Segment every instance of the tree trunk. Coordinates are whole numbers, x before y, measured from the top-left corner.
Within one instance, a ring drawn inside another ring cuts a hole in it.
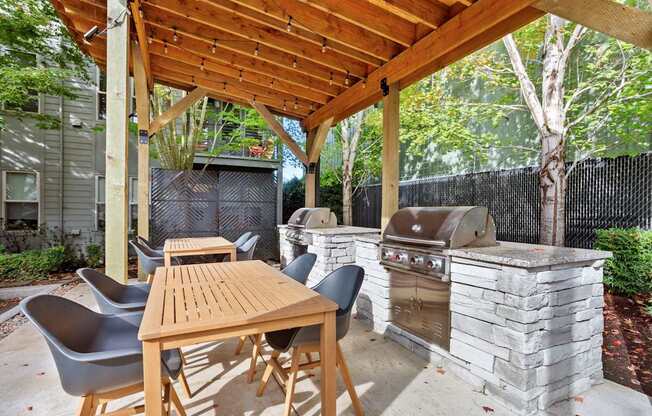
[[[353,169],[356,157],[358,144],[361,134],[361,129],[364,116],[364,112],[360,112],[342,121],[341,126],[342,154],[343,164],[342,162],[343,222],[344,225],[352,225]]]

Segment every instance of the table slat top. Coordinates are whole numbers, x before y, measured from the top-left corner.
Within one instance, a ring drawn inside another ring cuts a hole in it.
[[[165,337],[189,334],[202,331],[226,329],[244,325],[261,323],[282,319],[334,311],[338,309],[337,304],[286,276],[276,269],[259,260],[249,261],[186,265],[158,268],[153,283],[138,336],[142,340],[160,339]]]
[[[234,248],[234,243],[222,237],[202,237],[198,238],[188,238],[166,239],[164,246],[164,252],[169,253],[198,252],[204,250],[229,249]]]

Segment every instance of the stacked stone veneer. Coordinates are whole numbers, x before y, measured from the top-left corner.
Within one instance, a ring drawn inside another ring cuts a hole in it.
[[[370,319],[376,331],[382,332],[423,357],[444,366],[482,391],[497,397],[520,414],[536,414],[546,409],[556,402],[579,394],[602,380],[601,352],[603,324],[603,260],[594,260],[541,267],[524,267],[453,257],[451,268],[451,336],[450,353],[393,325],[389,320],[389,275],[378,263],[378,239],[356,239],[356,262],[366,270],[366,278],[357,303],[358,315]]]
[[[380,230],[360,227],[349,227],[341,226],[333,229],[322,229],[311,231],[305,231],[312,235],[313,244],[309,245],[307,249],[309,253],[313,253],[317,255],[317,260],[309,276],[307,286],[314,286],[327,275],[334,270],[345,265],[355,263],[355,238],[359,236],[377,236]],[[287,228],[284,226],[279,226],[279,232],[280,252],[282,263],[286,264],[290,263],[293,259],[292,245],[286,241],[285,236]]]

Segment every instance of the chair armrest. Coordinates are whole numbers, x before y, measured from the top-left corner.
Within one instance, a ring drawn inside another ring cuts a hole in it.
[[[131,358],[135,360],[142,360],[142,348],[127,348],[108,351],[102,351],[90,353],[81,353],[67,349],[60,351],[70,359],[78,362],[91,363],[100,363],[106,361],[121,359],[122,360]]]

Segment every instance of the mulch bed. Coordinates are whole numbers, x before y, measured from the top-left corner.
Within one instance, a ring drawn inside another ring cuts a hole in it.
[[[651,299],[652,295],[638,295],[631,299],[606,293],[604,310],[605,326],[603,350],[604,375],[608,379],[648,395],[652,397],[652,316],[648,315],[645,309]]]
[[[20,301],[22,299],[18,298],[15,298],[11,299],[0,299],[0,314],[12,308],[17,305]]]

